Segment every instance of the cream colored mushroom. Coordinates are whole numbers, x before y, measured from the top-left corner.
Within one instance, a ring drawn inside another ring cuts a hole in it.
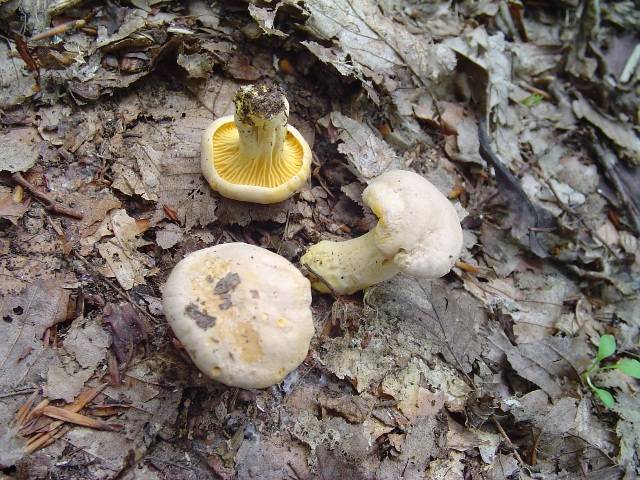
[[[445,275],[455,263],[461,251],[463,238],[460,222],[455,208],[441,192],[421,175],[408,171],[394,170],[382,174],[371,182],[363,192],[363,200],[378,218],[378,224],[366,234],[354,239],[340,242],[322,241],[310,248],[301,259],[301,263],[319,278],[312,285],[314,289],[327,293],[331,290],[340,294],[350,294],[372,285],[389,279],[401,271],[413,276],[423,278],[436,278]]]
[[[204,374],[227,385],[244,388],[262,388],[279,383],[305,359],[314,331],[311,309],[311,291],[309,281],[286,259],[263,248],[243,243],[229,243],[206,248],[189,254],[177,264],[169,276],[163,291],[163,306],[169,324],[195,364]]]

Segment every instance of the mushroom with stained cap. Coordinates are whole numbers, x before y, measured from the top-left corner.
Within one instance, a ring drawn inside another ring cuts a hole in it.
[[[311,290],[309,282],[288,260],[263,248],[243,243],[226,243],[193,252],[180,261],[171,272],[163,291],[163,306],[169,324],[195,364],[204,374],[227,385],[244,388],[262,388],[279,383],[305,359],[314,331],[311,309]]]
[[[448,273],[455,263],[461,251],[463,240],[462,230],[456,210],[447,198],[428,181],[418,174],[408,171],[394,170],[382,174],[373,180],[365,189],[362,197],[364,202],[378,218],[378,224],[364,236],[342,242],[322,241],[310,248],[300,260],[319,279],[312,284],[314,289],[327,293],[331,291],[340,294],[350,294],[372,285],[389,279],[401,271],[418,278],[438,278]]]
[[[289,104],[282,90],[276,86],[242,86],[234,95],[235,115],[224,116],[213,122],[203,133],[201,165],[203,173],[211,188],[225,197],[237,200],[263,204],[269,204],[285,201],[309,179],[312,154],[309,145],[297,129],[288,124]]]

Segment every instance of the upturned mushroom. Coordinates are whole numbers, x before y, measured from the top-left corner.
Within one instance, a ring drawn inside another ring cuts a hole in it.
[[[363,193],[363,201],[379,219],[377,225],[366,234],[354,239],[339,242],[331,241],[322,241],[310,248],[300,260],[318,280],[312,283],[313,288],[324,293],[331,291],[340,294],[350,294],[388,279],[401,272],[420,278],[438,278],[449,272],[459,256],[463,241],[462,228],[455,208],[441,192],[422,176],[409,171],[393,170],[383,174],[371,181]]]
[[[207,376],[229,386],[245,388],[262,388],[279,383],[305,359],[314,331],[311,309],[311,290],[309,282],[288,260],[263,248],[243,243],[229,243],[206,248],[189,254],[177,264],[169,276],[163,291],[163,304],[166,317],[172,329],[197,367]]]
[[[203,173],[211,188],[225,197],[242,201],[264,204],[282,202],[303,186],[310,176],[311,152],[309,145],[297,129],[288,124],[289,104],[282,90],[275,86],[243,86],[234,95],[235,114],[218,118],[204,131],[201,146],[202,150],[201,165]]]

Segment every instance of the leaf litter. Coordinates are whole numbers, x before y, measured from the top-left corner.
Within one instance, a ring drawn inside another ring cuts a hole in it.
[[[55,5],[44,14],[34,2],[23,2],[24,17],[11,2],[0,5],[3,16],[0,68],[0,133],[7,147],[0,156],[0,310],[0,359],[0,465],[5,475],[29,478],[161,478],[575,478],[586,476],[629,479],[637,477],[639,435],[637,383],[605,371],[597,379],[616,399],[609,411],[582,384],[581,373],[589,366],[601,334],[613,334],[625,355],[638,355],[638,216],[637,54],[625,37],[638,25],[632,3],[562,2],[544,8],[531,3],[451,2],[325,2],[234,5],[137,0],[124,6]],[[353,297],[314,296],[316,334],[307,360],[280,385],[260,392],[231,389],[204,379],[192,365],[162,319],[161,286],[175,263],[189,252],[221,242],[242,241],[270,248],[295,262],[309,245],[323,238],[348,239],[366,232],[376,220],[359,198],[366,183],[389,168],[411,168],[432,181],[464,211],[465,251],[453,271],[443,279],[419,282],[401,275]],[[255,207],[217,197],[200,176],[199,137],[210,120],[233,112],[232,94],[239,86],[259,79],[281,83],[289,98],[292,124],[313,136],[314,174],[310,185],[287,203]]]

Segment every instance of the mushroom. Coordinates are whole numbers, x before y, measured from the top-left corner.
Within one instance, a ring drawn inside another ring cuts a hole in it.
[[[310,176],[311,152],[309,145],[297,129],[288,124],[289,104],[282,90],[276,86],[243,86],[234,95],[235,115],[221,117],[209,125],[203,134],[201,146],[202,150],[201,166],[203,173],[211,188],[225,197],[237,200],[265,204],[277,203],[287,199],[305,183]]]
[[[229,386],[244,388],[262,388],[279,383],[305,359],[314,331],[311,309],[311,291],[309,281],[286,259],[263,248],[243,243],[227,243],[195,251],[181,260],[172,271],[163,289],[163,307],[169,324],[195,364],[205,375]]]
[[[350,294],[372,285],[389,279],[400,272],[421,278],[438,278],[448,273],[456,261],[462,248],[463,236],[459,219],[455,209],[448,199],[423,177],[410,171],[393,170],[376,177],[363,192],[363,201],[379,219],[377,225],[365,235],[346,241],[322,241],[310,248],[300,260],[319,280],[312,283],[314,289],[326,293],[330,291],[340,294]]]

